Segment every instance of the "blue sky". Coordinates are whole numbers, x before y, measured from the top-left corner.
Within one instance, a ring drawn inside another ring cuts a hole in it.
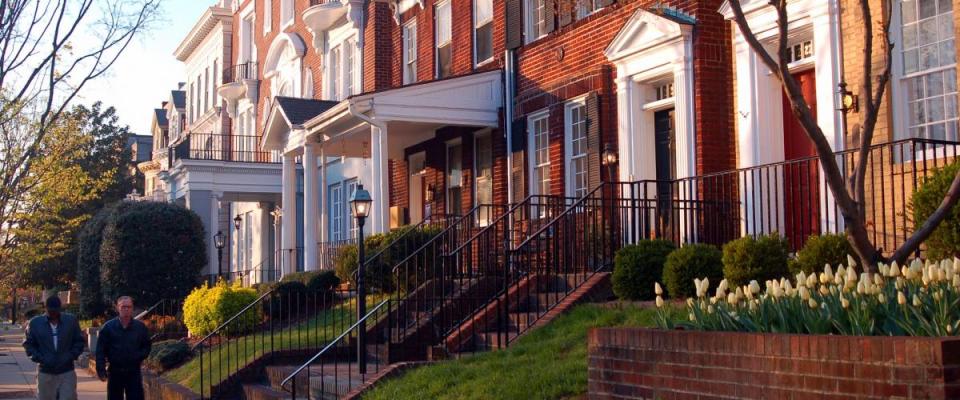
[[[98,100],[117,109],[121,124],[129,125],[134,133],[148,136],[152,117],[152,110],[159,107],[161,102],[167,99],[170,90],[175,88],[176,83],[184,79],[183,64],[173,56],[174,50],[206,8],[213,4],[213,0],[163,0],[161,7],[161,20],[149,31],[134,40],[113,66],[108,76],[90,84],[84,88],[75,104],[91,104]]]

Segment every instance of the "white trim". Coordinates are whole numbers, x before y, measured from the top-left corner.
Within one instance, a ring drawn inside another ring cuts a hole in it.
[[[586,95],[566,101],[564,105],[564,164],[566,168],[564,172],[565,178],[565,196],[580,198],[583,193],[579,194],[574,186],[576,183],[576,175],[574,170],[573,143],[572,131],[573,127],[572,110],[577,107],[583,107],[581,118],[584,123],[587,119],[586,112]],[[587,148],[588,144],[583,145],[583,153],[576,158],[588,158],[588,153]],[[580,190],[584,193],[589,190],[589,176],[586,185]],[[584,132],[583,140],[588,142],[588,133]],[[581,172],[589,174],[589,170]],[[586,124],[583,128],[586,129]]]
[[[493,0],[472,0],[473,14],[472,35],[473,46],[472,47],[472,58],[474,67],[478,67],[487,63],[491,62],[494,58],[493,50],[494,46],[493,39],[493,27],[492,25],[494,20],[493,13]],[[490,55],[488,58],[482,60],[478,60],[477,51],[478,36],[477,33],[479,27],[490,23],[491,34]],[[479,1],[489,1],[491,4],[491,14],[489,19],[484,21],[477,21],[476,17],[477,15],[477,5]]]
[[[537,18],[532,11],[534,10],[533,4],[536,4],[538,9],[541,3],[543,3],[543,12],[546,14],[547,0],[524,0],[523,8],[524,20],[524,43],[528,44],[537,40],[547,35],[546,28],[545,14],[544,17],[544,24],[542,30],[538,35],[534,33],[538,30],[537,25]]]
[[[261,0],[263,5],[263,12],[264,16],[263,23],[263,32],[264,36],[265,36],[272,31],[272,19],[273,13],[272,4],[272,0]]]
[[[434,44],[433,48],[434,58],[434,77],[441,78],[440,51],[441,47],[450,46],[450,59],[448,64],[452,69],[453,57],[453,50],[452,46],[453,36],[453,25],[452,21],[453,17],[451,0],[442,0],[444,1],[437,2],[434,7]],[[439,10],[444,7],[448,7],[450,11],[449,15],[450,19],[447,23],[450,34],[449,40],[442,42],[438,39],[440,34],[440,14]]]
[[[479,143],[482,138],[487,138],[490,142],[490,175],[489,180],[491,204],[493,199],[493,169],[494,165],[493,148],[493,140],[492,131],[489,127],[474,132],[473,137],[473,203],[474,207],[484,204],[479,201],[480,174],[479,176],[480,167],[479,163],[480,157],[480,148]],[[479,226],[487,226],[490,222],[490,215],[488,211],[478,210],[476,221]]]
[[[529,177],[528,195],[547,195],[550,193],[540,193],[540,187],[543,181],[536,180],[536,168],[540,165],[547,166],[549,170],[550,160],[549,150],[550,144],[550,139],[549,108],[548,108],[527,115],[527,127],[528,153]],[[536,144],[535,121],[546,120],[546,141],[547,159],[546,163],[535,164],[537,147]],[[546,180],[549,182],[549,174]]]
[[[417,72],[419,59],[418,54],[419,47],[417,41],[418,37],[418,27],[416,19],[412,19],[401,26],[402,55],[402,83],[405,85],[417,82]],[[408,70],[408,65],[412,62],[414,67],[412,72]],[[413,48],[411,53],[408,46],[412,42]],[[412,60],[408,56],[408,52],[413,54]],[[408,33],[412,35],[412,39],[407,36]]]

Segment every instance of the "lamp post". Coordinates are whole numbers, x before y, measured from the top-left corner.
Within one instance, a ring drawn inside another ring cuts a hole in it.
[[[364,317],[366,313],[365,292],[365,279],[364,266],[365,256],[364,251],[363,228],[365,220],[368,215],[372,199],[368,191],[364,190],[362,183],[356,189],[349,200],[351,207],[352,215],[357,219],[358,231],[358,241],[357,245],[358,251],[357,288],[357,320],[361,322],[358,327],[357,339],[357,345],[358,369],[361,374],[366,374],[366,360],[367,356],[365,338],[366,329]]]
[[[214,236],[214,243],[216,248],[218,252],[218,278],[223,275],[222,268],[222,250],[224,246],[224,236],[222,231],[218,231]]]

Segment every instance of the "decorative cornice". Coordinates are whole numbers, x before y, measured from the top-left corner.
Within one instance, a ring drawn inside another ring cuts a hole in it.
[[[174,55],[179,61],[184,62],[215,27],[217,23],[222,23],[226,27],[232,26],[232,15],[229,8],[213,7],[209,7],[203,14],[191,30],[175,50]]]

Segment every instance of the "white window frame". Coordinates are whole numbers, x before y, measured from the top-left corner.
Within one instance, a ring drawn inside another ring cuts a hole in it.
[[[483,129],[475,133],[473,147],[474,153],[473,162],[474,179],[473,202],[475,207],[484,204],[479,201],[480,185],[488,185],[492,204],[493,196],[493,171],[494,167],[493,146],[493,137],[491,129]],[[481,140],[489,140],[489,176],[485,177],[480,174],[481,168],[480,163],[481,155],[480,157],[482,147],[479,144]],[[488,210],[478,210],[477,217],[477,222],[478,226],[487,226],[491,221],[492,213]]]
[[[525,0],[523,9],[524,11],[524,21],[525,43],[530,43],[546,36],[545,27],[546,29],[546,12],[547,0]]]
[[[588,143],[586,97],[584,96],[568,101],[564,107],[564,143],[565,149],[564,154],[566,170],[565,189],[566,196],[570,197],[579,198],[586,194],[589,190],[589,176],[587,176],[584,182],[584,187],[577,189],[577,174],[590,174],[587,169]],[[583,143],[581,147],[582,153],[574,155],[573,120],[573,110],[577,108],[581,108],[581,118],[578,122],[582,124],[583,134],[582,139]],[[574,162],[581,159],[584,160],[585,171],[576,171]]]
[[[440,66],[440,48],[447,46],[452,46],[453,26],[452,21],[453,17],[452,8],[452,1],[446,0],[445,1],[437,3],[435,7],[435,36],[437,38],[434,48],[435,70],[435,77],[440,78],[441,67]],[[444,7],[450,7],[449,19],[446,23],[450,32],[450,37],[447,41],[441,42],[439,39],[441,21],[440,20],[440,9]],[[452,47],[450,49],[450,65],[453,61]]]
[[[549,193],[541,193],[543,182],[550,186],[550,177],[549,172],[550,166],[550,153],[549,155],[550,141],[549,110],[542,110],[529,115],[527,119],[528,150],[530,171],[529,180],[530,184],[528,190],[528,195],[549,195]],[[539,121],[545,121],[545,132],[541,133],[545,136],[545,148],[547,152],[546,162],[537,163],[537,145],[536,141],[537,137],[536,126]],[[546,179],[537,180],[537,170],[540,168],[545,168],[547,172]]]
[[[462,205],[464,186],[464,181],[463,174],[464,170],[463,159],[463,144],[460,138],[448,140],[445,144],[445,151],[444,156],[445,160],[444,169],[444,190],[445,214],[450,215],[452,207],[450,202],[451,198],[451,191],[454,189],[460,189],[460,199],[461,203],[458,207],[462,214]],[[450,149],[458,146],[460,150],[459,169],[458,186],[452,186],[453,176],[451,168]]]
[[[914,137],[910,131],[909,102],[909,95],[907,85],[909,79],[922,76],[939,71],[956,70],[957,63],[956,46],[957,35],[953,38],[955,50],[954,60],[952,64],[915,72],[908,75],[905,72],[903,53],[906,49],[903,36],[902,1],[893,1],[891,16],[890,34],[895,45],[893,52],[893,65],[891,90],[893,102],[893,113],[894,139],[909,139]],[[918,150],[916,156],[927,159],[937,158],[937,149],[933,148],[926,151]],[[956,140],[960,135],[960,127],[958,127],[954,139],[946,135],[945,140]],[[951,13],[956,13],[958,9],[954,7]],[[960,98],[960,91],[957,96]],[[960,76],[956,76],[959,81]],[[949,122],[949,118],[944,120]],[[956,113],[960,114],[959,109]]]
[[[356,62],[356,57],[357,49],[352,39],[345,40],[341,47],[341,58],[343,63],[341,67],[342,73],[342,77],[341,79],[343,87],[341,91],[343,99],[355,94],[355,72],[354,66]]]
[[[253,230],[254,226],[253,221],[253,211],[249,211],[243,216],[244,241],[245,239],[244,246],[246,265],[243,266],[245,270],[252,269],[253,265]]]
[[[314,96],[314,85],[313,70],[310,68],[304,68],[304,76],[302,92],[302,98],[312,99]]]
[[[418,47],[417,40],[417,24],[415,19],[412,20],[403,25],[402,35],[403,59],[403,85],[410,84],[417,82]]]
[[[330,49],[328,60],[328,79],[329,85],[327,85],[328,89],[328,96],[330,100],[336,101],[340,101],[340,90],[341,80],[342,56],[341,45],[338,44]]]
[[[357,238],[358,230],[357,219],[350,217],[351,214],[349,209],[349,205],[347,201],[344,201],[344,214],[347,218],[349,220],[347,226],[348,227],[347,238],[352,239]],[[344,191],[345,199],[349,199],[358,186],[358,178],[353,178],[344,181]]]
[[[490,62],[494,59],[493,50],[493,39],[491,34],[491,41],[490,46],[491,50],[488,58],[482,60],[478,59],[477,49],[478,49],[478,33],[479,28],[487,24],[491,24],[491,33],[494,33],[492,25],[493,21],[493,0],[474,0],[473,3],[474,10],[473,11],[474,18],[473,31],[473,54],[474,66],[478,67]],[[490,2],[491,14],[488,19],[481,20],[477,20],[477,6],[480,1]]]
[[[263,23],[263,29],[264,35],[268,34],[272,29],[272,0],[263,0],[263,16],[264,14]]]
[[[343,224],[344,212],[346,209],[344,203],[343,184],[339,182],[329,185],[329,203],[330,223],[329,230],[331,241],[338,241],[345,240],[345,228]]]
[[[294,0],[281,0],[280,23],[281,29],[285,29],[285,28],[294,24],[295,16],[295,4]]]

